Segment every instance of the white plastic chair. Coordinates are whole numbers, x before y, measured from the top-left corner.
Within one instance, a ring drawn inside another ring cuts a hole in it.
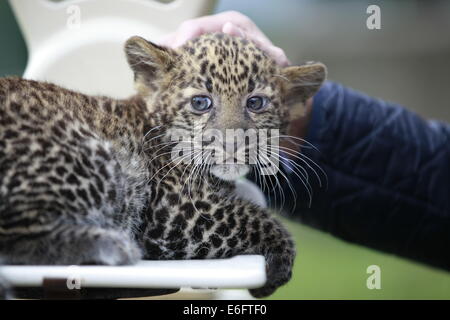
[[[184,20],[209,13],[215,1],[207,0],[175,0],[168,3],[155,0],[79,0],[54,1],[45,0],[9,0],[24,36],[28,48],[29,58],[24,77],[32,79],[50,81],[66,87],[90,94],[103,94],[119,98],[127,97],[133,93],[133,77],[124,55],[123,46],[127,38],[136,35],[155,41],[162,35],[172,31]]]
[[[51,81],[60,85],[89,94],[101,94],[122,98],[133,94],[133,76],[127,63],[123,50],[124,41],[131,36],[139,35],[150,40],[156,40],[161,36],[174,30],[184,20],[208,13],[215,1],[209,0],[176,0],[166,3],[154,0],[71,0],[61,1],[39,0],[9,0],[23,33],[30,54],[24,77],[30,79]],[[128,267],[81,266],[76,269],[82,279],[82,287],[87,288],[177,288],[183,287],[210,288],[251,288],[263,285],[266,279],[264,258],[260,256],[243,256],[222,260],[182,261],[143,261],[137,265]],[[0,272],[16,287],[40,287],[45,283],[45,279],[64,279],[70,275],[71,269],[63,266],[2,266]],[[256,186],[245,180],[237,182],[238,192],[244,197],[265,207],[265,199]],[[226,298],[227,294],[221,293],[220,298]]]

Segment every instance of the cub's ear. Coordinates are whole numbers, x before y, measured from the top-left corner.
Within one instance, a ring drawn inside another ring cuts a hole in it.
[[[161,47],[142,38],[137,36],[134,36],[126,41],[125,46],[125,51],[128,62],[135,75],[135,80],[139,80],[143,81],[148,85],[164,73],[168,71],[173,67],[175,60],[175,53],[170,49]]]
[[[304,65],[287,67],[282,70],[282,78],[287,80],[285,100],[286,104],[293,105],[300,103],[304,103],[305,101],[316,93],[326,78],[327,71],[325,65],[321,63],[309,63]]]

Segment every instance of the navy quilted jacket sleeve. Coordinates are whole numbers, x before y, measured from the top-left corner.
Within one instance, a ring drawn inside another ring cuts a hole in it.
[[[444,123],[426,120],[398,105],[370,97],[332,82],[327,82],[315,96],[310,127],[306,140],[313,144],[319,151],[306,148],[301,152],[322,167],[327,177],[327,186],[320,187],[311,170],[309,179],[314,192],[311,205],[301,181],[292,173],[288,175],[298,194],[296,203],[291,200],[293,210],[287,210],[292,217],[346,240],[450,270],[450,126]],[[285,194],[291,193],[287,188]]]

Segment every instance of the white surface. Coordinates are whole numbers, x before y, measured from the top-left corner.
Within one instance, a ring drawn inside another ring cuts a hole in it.
[[[138,35],[154,42],[163,35],[172,31],[184,20],[209,13],[214,0],[175,0],[167,4],[154,0],[68,0],[57,3],[46,0],[9,0],[21,28],[29,51],[29,59],[24,76],[26,78],[53,82],[68,88],[90,94],[103,94],[118,98],[125,98],[133,93],[133,75],[127,63],[123,50],[124,43],[131,36]]]
[[[200,260],[154,261],[142,261],[132,266],[0,266],[0,274],[14,286],[41,286],[44,278],[63,278],[80,281],[82,287],[125,288],[178,288],[182,287],[203,288],[254,288],[262,286],[266,282],[265,262],[264,257],[257,255],[242,255],[227,259]]]

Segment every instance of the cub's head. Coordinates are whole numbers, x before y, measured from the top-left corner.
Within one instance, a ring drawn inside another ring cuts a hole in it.
[[[170,139],[174,132],[187,131],[198,138],[198,134],[203,132],[203,142],[195,142],[189,162],[201,158],[211,173],[225,180],[233,180],[247,173],[251,165],[258,166],[258,160],[249,150],[264,139],[271,142],[285,134],[292,114],[300,111],[305,101],[317,91],[326,77],[326,67],[318,62],[299,66],[280,67],[267,55],[248,40],[217,33],[203,35],[186,43],[183,47],[175,50],[158,46],[139,37],[134,37],[128,40],[125,46],[126,54],[130,65],[135,75],[135,83],[138,93],[147,103],[149,110],[159,113],[167,131],[166,139]],[[245,161],[238,157],[232,151],[245,152]],[[274,135],[272,129],[279,130],[278,137]],[[202,157],[198,157],[200,147],[203,151]],[[256,133],[258,142],[251,138]],[[259,136],[265,130],[266,136]],[[265,150],[256,148],[258,153]],[[191,140],[185,137],[184,141]]]

